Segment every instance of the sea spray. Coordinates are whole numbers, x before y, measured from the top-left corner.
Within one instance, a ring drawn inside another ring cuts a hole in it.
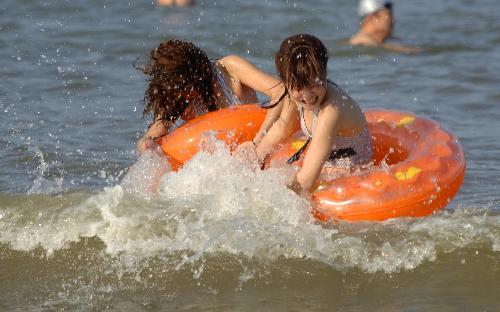
[[[114,271],[133,272],[141,271],[157,258],[171,270],[193,269],[193,277],[200,277],[207,272],[205,262],[210,259],[231,257],[243,262],[241,281],[246,281],[254,275],[247,263],[271,265],[284,259],[296,259],[325,265],[339,271],[358,269],[369,273],[382,272],[391,273],[413,270],[423,264],[436,261],[441,255],[471,248],[498,252],[500,224],[498,213],[494,211],[477,214],[458,209],[453,212],[444,211],[425,218],[352,223],[339,221],[327,224],[316,221],[310,213],[309,201],[290,190],[287,185],[295,172],[294,168],[284,167],[262,171],[233,157],[223,145],[218,145],[215,149],[198,153],[177,172],[171,171],[161,155],[147,154],[130,169],[121,184],[105,188],[101,191],[30,195],[21,200],[3,197],[0,212],[0,241],[13,250],[28,251],[41,247],[48,257],[89,239],[99,241],[103,252],[102,257],[121,260],[112,262]],[[156,167],[166,171],[160,179],[156,193],[150,193],[149,182],[157,180]]]

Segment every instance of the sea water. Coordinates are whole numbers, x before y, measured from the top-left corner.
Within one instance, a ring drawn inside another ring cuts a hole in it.
[[[192,8],[162,8],[151,2],[132,1],[5,1],[0,6],[0,172],[0,311],[158,311],[175,310],[242,311],[266,310],[419,311],[498,311],[500,307],[500,214],[498,190],[500,175],[499,109],[500,33],[499,2],[487,0],[475,4],[465,1],[441,2],[429,1],[395,3],[396,26],[394,43],[419,46],[422,53],[406,55],[379,49],[354,48],[342,43],[355,31],[359,22],[354,1],[200,1]],[[181,171],[173,172],[162,156],[153,152],[137,157],[134,144],[148,125],[142,117],[145,76],[131,66],[136,59],[145,60],[150,50],[162,41],[173,38],[192,41],[215,59],[231,53],[244,56],[266,71],[274,72],[273,57],[283,37],[302,32],[315,34],[330,48],[329,76],[366,109],[378,107],[411,111],[435,120],[459,137],[467,159],[467,173],[460,192],[446,209],[426,218],[350,223],[344,222],[320,223],[309,214],[309,201],[286,188],[294,170],[285,168],[260,171],[231,157],[222,143],[214,141],[212,150],[199,152]]]

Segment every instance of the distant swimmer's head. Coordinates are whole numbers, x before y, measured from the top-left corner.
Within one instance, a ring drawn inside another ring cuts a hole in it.
[[[216,98],[213,89],[214,82],[216,78],[214,73],[213,66],[206,53],[191,43],[179,40],[171,40],[162,43],[150,52],[150,64],[141,70],[149,77],[149,83],[145,93],[146,106],[144,110],[144,116],[152,112],[155,120],[161,119],[167,124],[183,116],[187,108],[196,105],[197,110],[211,111],[216,109]]]
[[[364,37],[370,38],[374,45],[380,44],[389,38],[392,34],[394,23],[392,2],[385,2],[378,0],[361,0],[359,7],[359,14],[363,17],[362,20],[359,33]]]
[[[363,17],[369,14],[371,14],[384,9],[392,10],[392,3],[387,1],[379,0],[360,0],[358,8],[358,14]]]

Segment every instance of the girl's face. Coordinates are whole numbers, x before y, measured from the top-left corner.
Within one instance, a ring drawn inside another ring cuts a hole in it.
[[[315,81],[307,87],[300,89],[290,89],[289,92],[291,99],[295,102],[301,105],[304,110],[313,110],[319,107],[323,101],[326,94],[326,87],[324,83],[320,81]]]

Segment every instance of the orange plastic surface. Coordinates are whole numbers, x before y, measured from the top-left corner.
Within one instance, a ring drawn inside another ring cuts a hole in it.
[[[397,217],[418,217],[428,215],[446,206],[458,191],[464,178],[466,165],[463,151],[456,137],[449,132],[444,130],[434,121],[405,112],[384,110],[373,110],[365,113],[368,121],[374,149],[374,167],[329,181],[319,181],[319,187],[312,195],[312,214],[321,221],[341,219],[352,221],[365,220],[384,220]],[[256,105],[241,105],[206,114],[187,123],[161,139],[160,144],[175,171],[197,153],[204,132],[213,131],[218,139],[225,141],[230,148],[234,149],[237,145],[254,137],[265,117],[265,112]],[[272,162],[283,162],[299,148],[304,140],[295,136],[274,153],[271,158]]]

